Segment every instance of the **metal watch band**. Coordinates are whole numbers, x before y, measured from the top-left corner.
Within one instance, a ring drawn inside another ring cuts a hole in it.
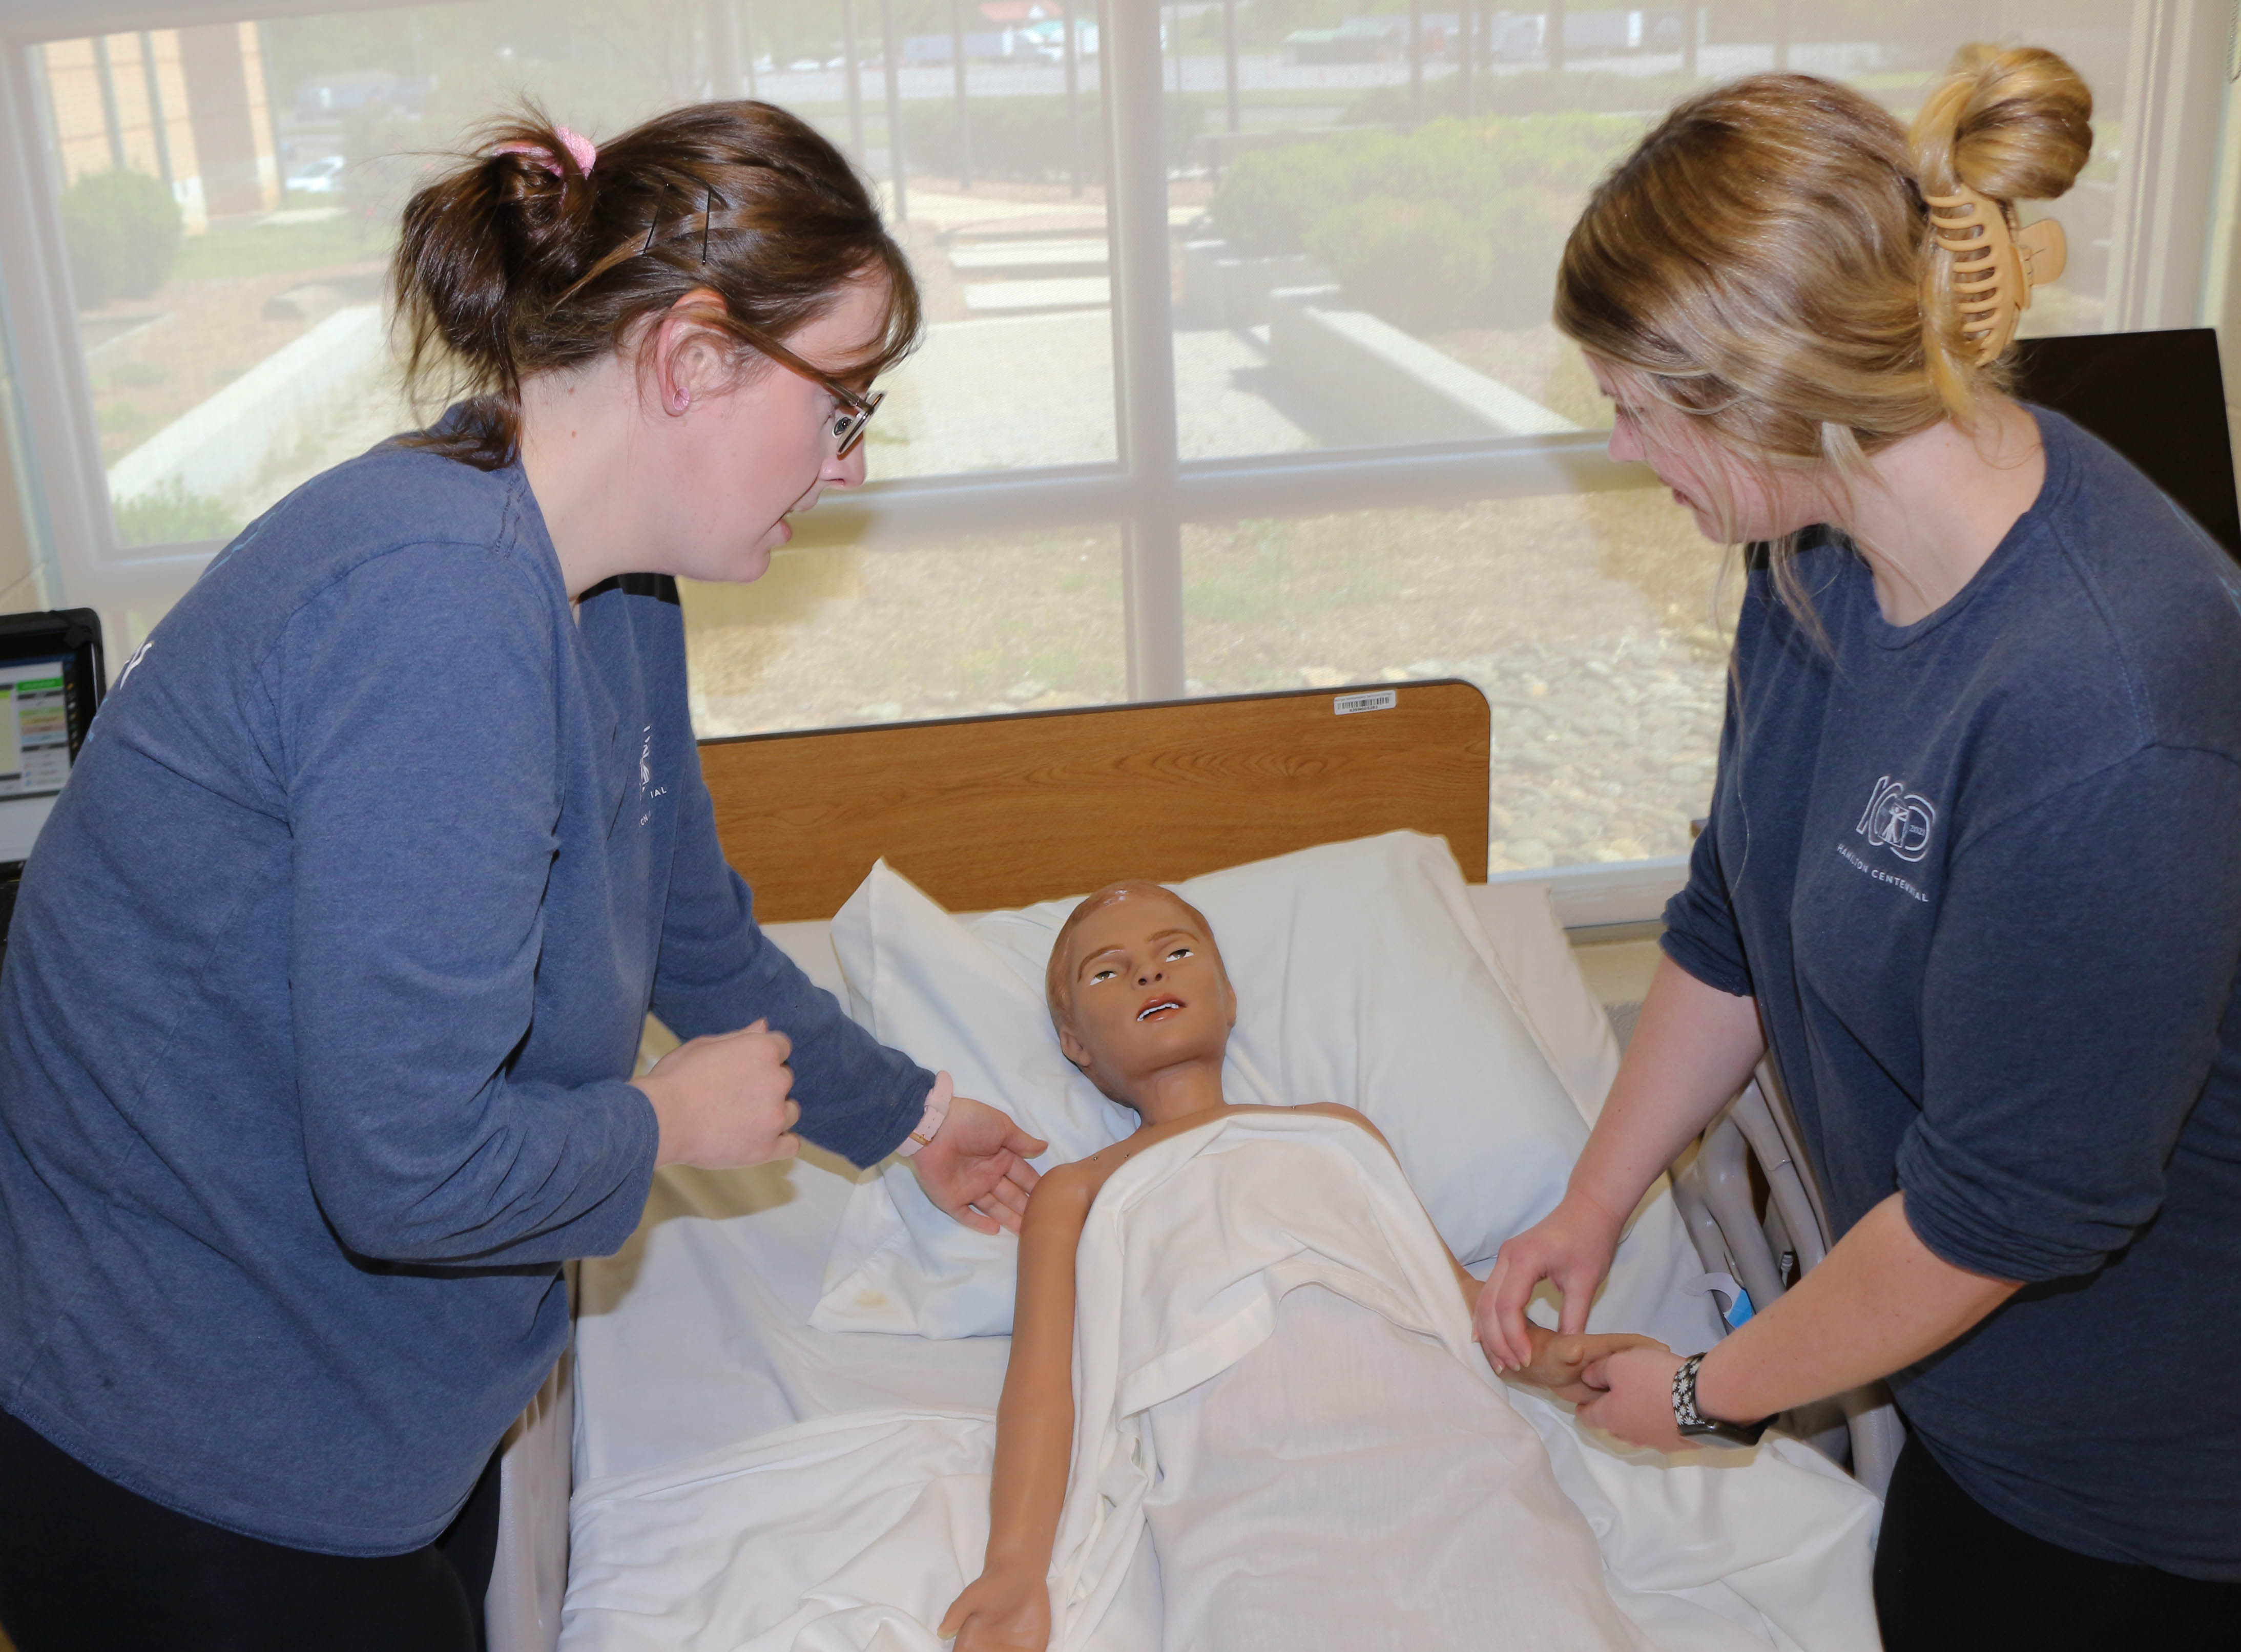
[[[1767,1419],[1744,1425],[1703,1417],[1696,1401],[1697,1375],[1705,1354],[1700,1353],[1686,1359],[1674,1375],[1671,1386],[1671,1398],[1677,1431],[1684,1440],[1704,1444],[1743,1448],[1756,1445],[1767,1426]]]

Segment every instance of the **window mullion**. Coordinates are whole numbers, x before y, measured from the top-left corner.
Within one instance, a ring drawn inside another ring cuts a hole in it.
[[[1100,9],[1100,99],[1107,131],[1107,184],[1117,427],[1130,507],[1124,522],[1123,579],[1129,693],[1137,699],[1172,699],[1185,692],[1177,428],[1173,354],[1162,70],[1159,8],[1129,0],[1107,0]]]
[[[7,289],[8,344],[21,393],[28,484],[39,492],[59,590],[48,592],[51,601],[80,599],[89,572],[109,551],[106,472],[101,464],[82,366],[75,353],[78,332],[63,258],[60,224],[49,182],[49,145],[29,47],[12,38],[0,47],[0,282]]]
[[[2216,179],[2231,21],[2228,8],[2194,0],[2143,0],[2135,22],[2124,96],[2122,150],[2104,324],[2107,331],[2144,331],[2193,325],[2198,321],[2210,243],[2210,204]]]

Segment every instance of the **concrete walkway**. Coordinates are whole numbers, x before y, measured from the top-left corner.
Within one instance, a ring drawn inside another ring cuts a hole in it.
[[[874,478],[1111,461],[1116,457],[1109,312],[1095,310],[1048,315],[967,320],[933,326],[922,351],[886,382],[891,398],[872,429],[871,471]],[[1181,451],[1186,458],[1300,450],[1313,445],[1309,435],[1251,387],[1263,364],[1260,351],[1232,333],[1221,331],[1178,334],[1176,367]]]

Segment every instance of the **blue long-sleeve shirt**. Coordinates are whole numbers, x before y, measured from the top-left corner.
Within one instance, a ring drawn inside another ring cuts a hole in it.
[[[1756,999],[1839,1233],[1897,1189],[1921,1242],[1950,1263],[2026,1287],[1974,1331],[1892,1380],[1904,1418],[1965,1491],[2006,1522],[2069,1549],[2204,1578],[2241,1582],[2241,572],[2124,459],[2068,421],[2041,410],[2048,468],[2042,493],[1963,592],[1912,625],[1884,621],[1865,565],[1828,543],[1802,554],[1798,570],[1828,637],[1824,651],[1755,573],[1745,602],[1711,821],[1668,917],[1667,952],[1708,985]]]
[[[402,1552],[441,1531],[567,1337],[562,1259],[612,1252],[639,1222],[656,1151],[654,1114],[628,1078],[648,1007],[683,1038],[768,1021],[791,1036],[803,1134],[861,1163],[879,1160],[918,1121],[933,1076],[857,1028],[756,929],[747,888],[723,861],[687,715],[682,620],[669,582],[632,578],[586,595],[576,617],[525,478],[387,446],[314,479],[251,527],[164,619],[115,686],[26,869],[0,983],[0,1405],[103,1475],[184,1513],[272,1542],[349,1555]]]

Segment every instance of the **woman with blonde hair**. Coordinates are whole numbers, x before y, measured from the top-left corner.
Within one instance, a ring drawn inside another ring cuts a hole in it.
[[[1810,76],[1760,75],[1680,104],[1597,189],[1567,244],[1555,311],[1615,404],[1614,458],[1649,463],[1713,540],[1763,545],[1741,611],[1715,800],[1623,1067],[1558,1209],[1505,1246],[1478,1305],[1480,1341],[1498,1366],[1527,1357],[1522,1306],[1543,1277],[1562,1290],[1564,1329],[1582,1327],[1628,1211],[1770,1050],[1778,1063],[1840,1236],[1823,1266],[1705,1356],[1629,1349],[1603,1362],[1585,1419],[1649,1447],[1749,1442],[1773,1413],[1888,1377],[1910,1434],[1890,1491],[1877,1562],[1877,1603],[1890,1648],[2231,1647],[2241,1611],[2241,572],[2126,461],[2067,420],[2008,397],[2006,351],[2033,284],[2057,271],[2059,239],[2016,224],[2014,203],[2061,196],[2089,156],[2090,94],[2065,62],[2042,50],[1965,48],[1907,132],[1866,97]]]

